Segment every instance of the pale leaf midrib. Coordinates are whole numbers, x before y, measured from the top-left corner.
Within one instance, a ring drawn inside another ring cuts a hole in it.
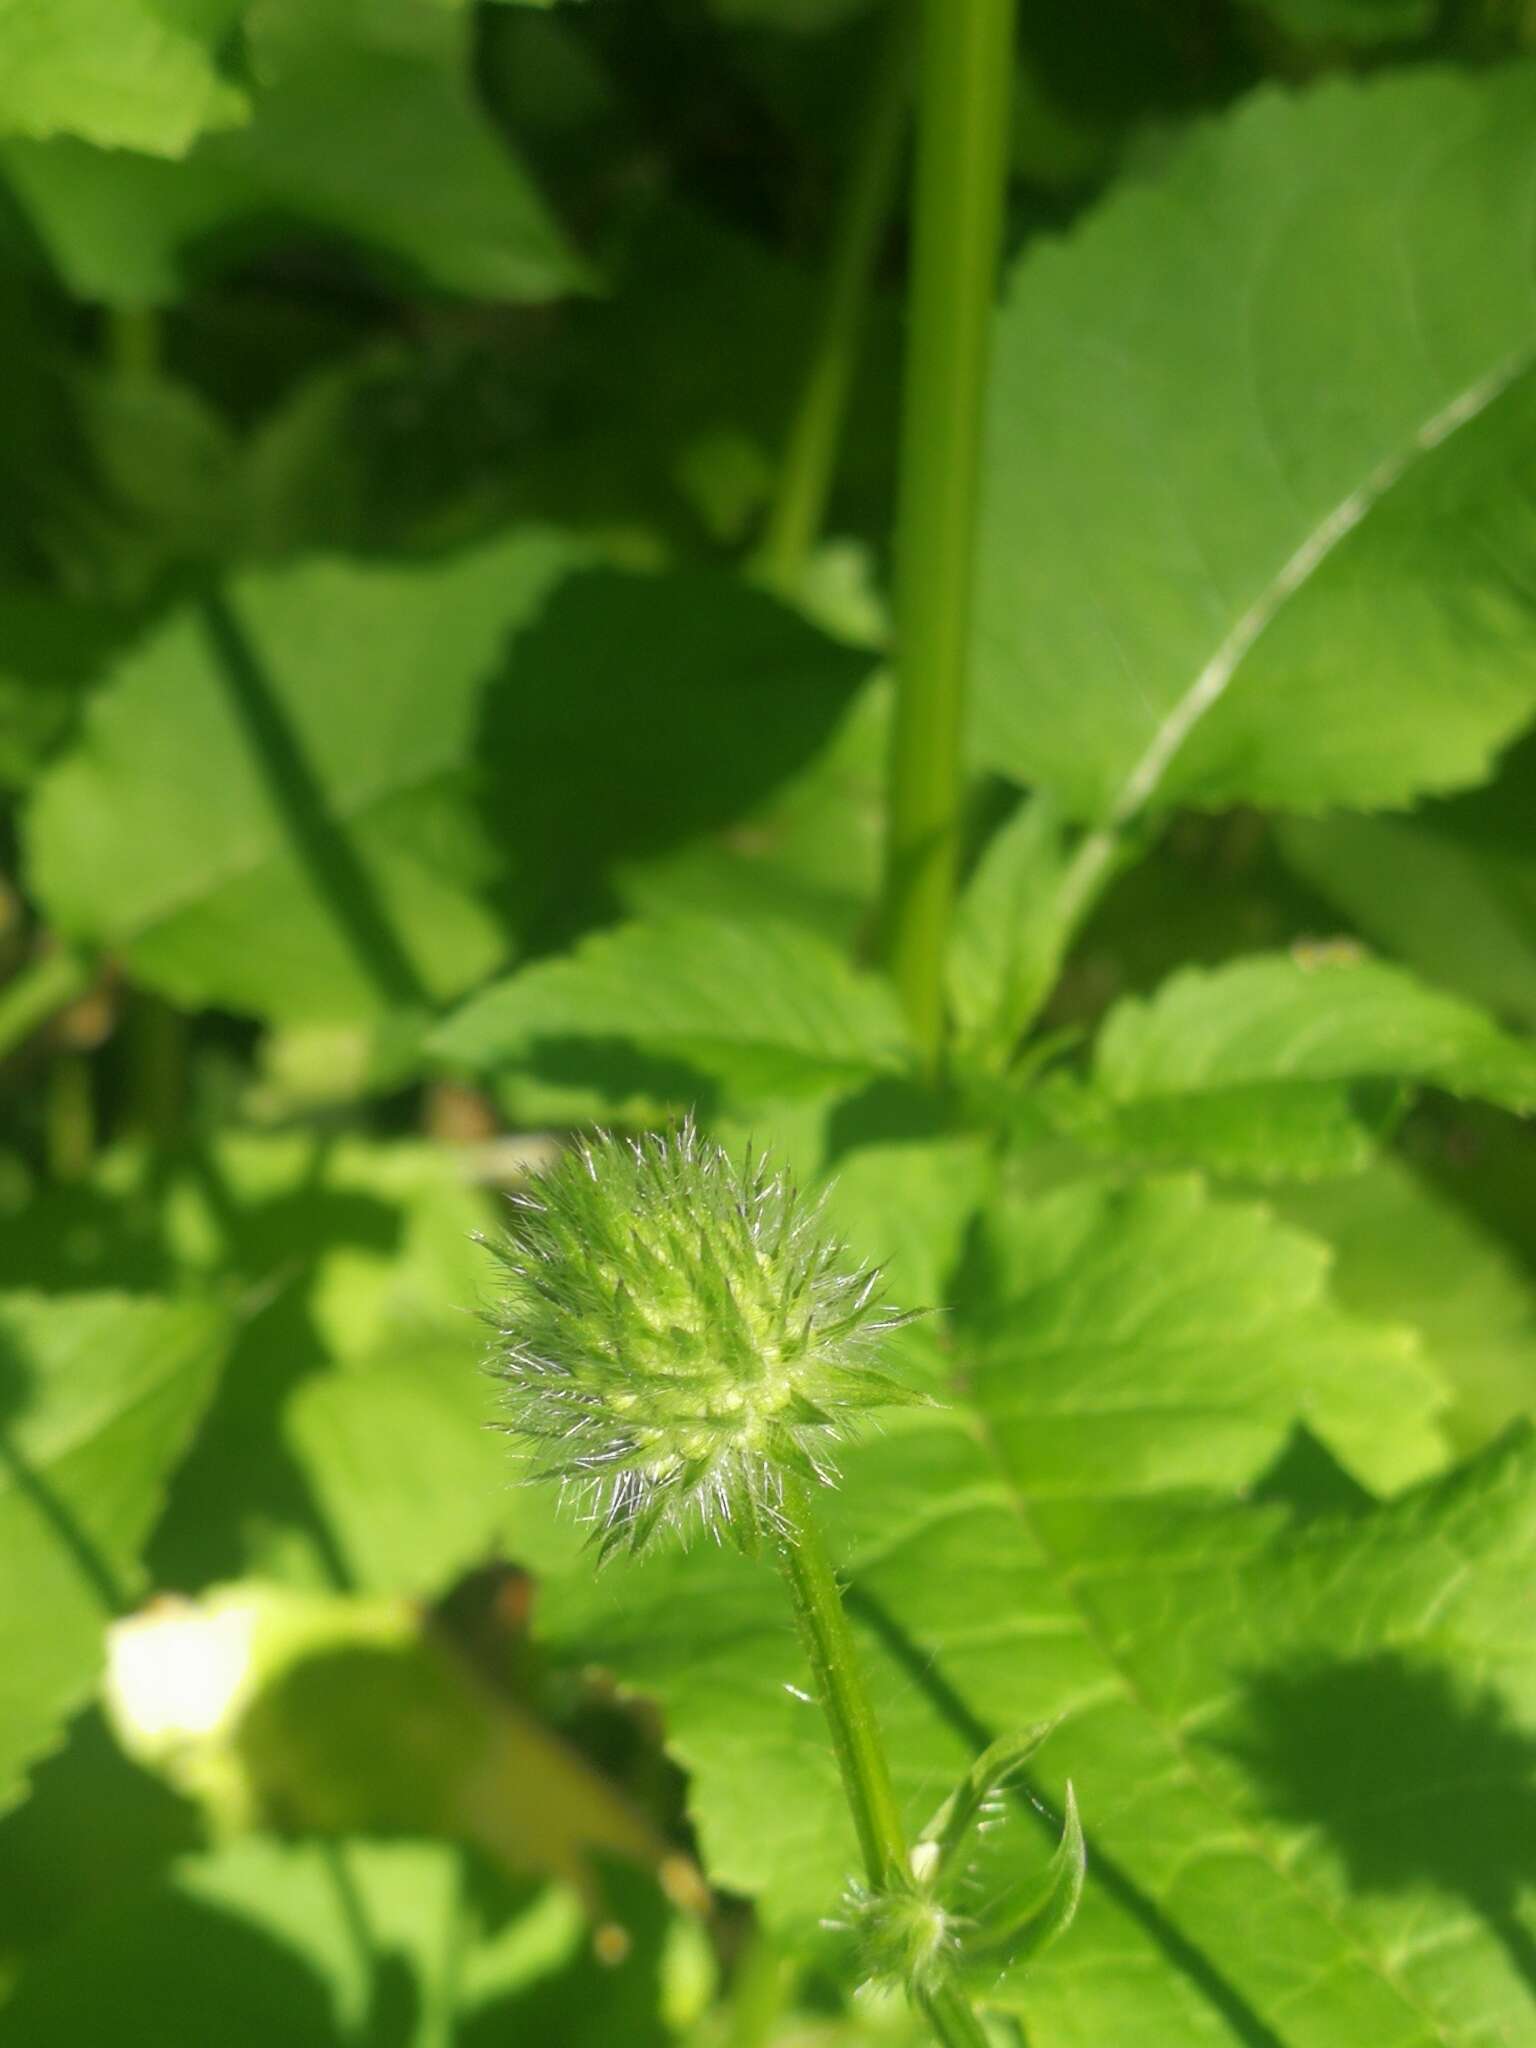
[[[1199,724],[1221,702],[1246,657],[1292,599],[1386,496],[1458,429],[1480,416],[1536,364],[1535,336],[1497,366],[1459,391],[1415,432],[1407,446],[1381,459],[1361,484],[1329,508],[1253,598],[1164,717],[1124,781],[1101,830],[1117,834],[1136,820],[1155,796],[1167,772]]]

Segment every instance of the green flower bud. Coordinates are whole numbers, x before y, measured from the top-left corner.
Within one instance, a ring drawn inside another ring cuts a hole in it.
[[[604,1551],[641,1548],[660,1532],[727,1534],[748,1550],[778,1527],[786,1475],[830,1484],[836,1445],[874,1407],[919,1399],[869,1363],[874,1340],[910,1318],[881,1306],[878,1269],[854,1269],[824,1229],[821,1202],[806,1200],[760,1156],[734,1161],[689,1121],[674,1132],[627,1143],[604,1134],[582,1143],[513,1200],[513,1219],[504,1240],[490,1245],[503,1267],[507,1292],[490,1319],[499,1333],[493,1363],[505,1385],[508,1430],[528,1446],[535,1476],[558,1481]]]
[[[918,1837],[909,1854],[907,1871],[877,1887],[852,1879],[844,1893],[844,1917],[828,1925],[855,1936],[864,1975],[872,1983],[901,1986],[916,1999],[930,1998],[947,1984],[970,1980],[984,1985],[1038,1955],[1071,1924],[1081,1899],[1086,1867],[1086,1849],[1072,1784],[1066,1786],[1061,1837],[1044,1871],[1030,1863],[1006,1868],[999,1886],[968,1863],[979,1836],[997,1828],[1006,1816],[1002,1796],[1056,1725],[1045,1724],[994,1741],[976,1760]]]
[[[928,1996],[954,1977],[960,1965],[966,1923],[923,1886],[876,1891],[856,1880],[849,1882],[844,1901],[847,1919],[831,1925],[851,1928],[857,1940],[863,1978],[871,1984],[900,1986],[913,1996]]]

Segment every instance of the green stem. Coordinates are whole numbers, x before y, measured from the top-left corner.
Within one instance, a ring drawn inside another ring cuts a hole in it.
[[[964,1994],[952,1986],[946,1986],[922,1999],[921,2007],[938,2041],[946,2048],[991,2048],[987,2036]]]
[[[857,1832],[868,1884],[875,1890],[897,1889],[911,1883],[911,1866],[886,1754],[837,1581],[803,1485],[785,1480],[779,1555]],[[947,1984],[919,2001],[941,2048],[989,2048],[964,1991]]]
[[[0,988],[0,1058],[4,1058],[50,1018],[86,991],[90,984],[92,968],[84,956],[63,947],[38,956]]]
[[[975,531],[988,346],[1005,193],[1015,0],[923,0],[914,250],[896,546],[897,705],[891,769],[885,939],[889,963],[919,1044],[934,1069],[942,1058],[944,1019],[943,969],[952,909],[961,800],[964,699],[969,656]]]
[[[876,1889],[908,1879],[906,1844],[883,1745],[838,1585],[804,1488],[786,1479],[779,1558],[790,1591],[798,1626],[827,1722],[870,1885]]]
[[[892,210],[911,82],[917,0],[889,0],[888,22],[861,119],[850,175],[843,189],[833,227],[814,347],[792,422],[761,549],[761,568],[774,585],[793,595],[823,525],[855,371],[858,365],[866,310],[881,237]]]

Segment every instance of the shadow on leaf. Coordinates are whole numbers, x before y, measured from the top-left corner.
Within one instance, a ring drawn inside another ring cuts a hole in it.
[[[484,766],[487,825],[503,842],[512,824],[534,942],[543,945],[609,906],[608,873],[619,859],[651,856],[746,816],[823,748],[872,666],[871,659],[827,638],[770,597],[702,570],[656,576],[595,567],[570,577],[517,640],[506,667],[488,690],[477,756]]]
[[[1342,1857],[1352,1886],[1362,1893],[1390,1893],[1425,1883],[1462,1899],[1484,1920],[1527,1985],[1536,1993],[1536,1939],[1517,1914],[1520,1892],[1529,1885],[1536,1832],[1536,1738],[1515,1727],[1493,1693],[1457,1685],[1445,1671],[1385,1652],[1364,1658],[1268,1672],[1250,1678],[1245,1713],[1247,1732],[1224,1745],[1255,1773],[1276,1811],[1286,1819],[1320,1829]]]
[[[281,2040],[286,2048],[335,2048],[339,2032],[328,1986],[304,1956],[231,1913],[158,1888],[136,1906],[89,1921],[30,1972],[0,2018],[0,2048],[76,2048],[83,2042],[111,2039],[122,2048],[202,2048],[215,2039],[229,2048],[249,2048]],[[411,2035],[396,2025],[389,2034],[373,2036],[379,2048],[396,2048]]]
[[[71,1559],[82,1581],[89,1586],[107,1616],[126,1611],[128,1595],[109,1561],[69,1500],[56,1489],[46,1471],[39,1469],[20,1441],[20,1427],[33,1393],[34,1374],[27,1360],[11,1341],[0,1336],[0,1491],[8,1487],[27,1502]]]
[[[165,1517],[152,1538],[151,1561],[159,1583],[187,1589],[238,1576],[250,1566],[249,1531],[299,1530],[311,1541],[332,1584],[345,1589],[351,1577],[304,1470],[285,1435],[285,1406],[297,1387],[327,1364],[330,1346],[313,1307],[321,1256],[344,1246],[386,1255],[398,1248],[402,1218],[388,1203],[362,1193],[325,1187],[316,1175],[311,1183],[237,1210],[228,1253],[234,1270],[262,1297],[261,1306],[239,1331],[212,1404],[183,1465]]]

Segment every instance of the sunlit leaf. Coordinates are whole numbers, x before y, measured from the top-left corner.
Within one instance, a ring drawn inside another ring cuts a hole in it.
[[[1506,1032],[1473,1007],[1347,945],[1240,960],[1213,970],[1186,969],[1146,1000],[1130,999],[1111,1012],[1096,1043],[1090,1090],[1061,1096],[1063,1120],[1089,1142],[1134,1157],[1194,1161],[1229,1174],[1274,1179],[1357,1170],[1368,1162],[1406,1087],[1427,1085],[1527,1113],[1536,1106],[1536,1046]]]
[[[48,142],[19,138],[0,146],[0,161],[63,278],[78,296],[134,306],[174,299],[190,271],[221,267],[294,232],[354,246],[366,262],[444,290],[506,300],[545,299],[584,285],[587,276],[526,175],[477,107],[468,83],[468,21],[449,8],[407,0],[265,0],[250,18],[250,69],[258,84],[246,126],[208,136],[180,162],[93,143],[157,146],[144,121],[82,124]],[[179,48],[166,21],[172,6],[133,0],[133,13],[161,18],[156,45],[162,68]],[[183,149],[197,131],[196,102],[159,132]],[[106,18],[113,0],[68,0],[69,9]],[[190,13],[195,0],[173,0],[178,12]]]
[[[108,149],[134,149],[172,158],[182,156],[203,131],[236,125],[245,118],[249,104],[233,68],[221,64],[221,49],[248,0],[7,0],[0,8],[0,133],[33,137],[74,136]]]
[[[1528,552],[1534,532],[1523,470],[1536,439],[1536,288],[1521,205],[1489,205],[1488,192],[1526,193],[1536,177],[1536,69],[1474,74],[1410,74],[1286,95],[1271,89],[1194,133],[1156,177],[1126,182],[1064,240],[1034,247],[1017,265],[997,327],[980,562],[977,751],[984,763],[1049,787],[1077,816],[1120,820],[1177,802],[1379,807],[1476,782],[1536,702],[1528,591],[1504,566]]]
[[[0,1549],[5,1559],[0,1606],[0,1806],[17,1798],[26,1766],[59,1737],[66,1716],[82,1703],[102,1666],[104,1625],[142,1587],[141,1551],[164,1502],[166,1485],[210,1396],[227,1335],[227,1318],[217,1307],[101,1293],[52,1297],[12,1293],[0,1298]]]

